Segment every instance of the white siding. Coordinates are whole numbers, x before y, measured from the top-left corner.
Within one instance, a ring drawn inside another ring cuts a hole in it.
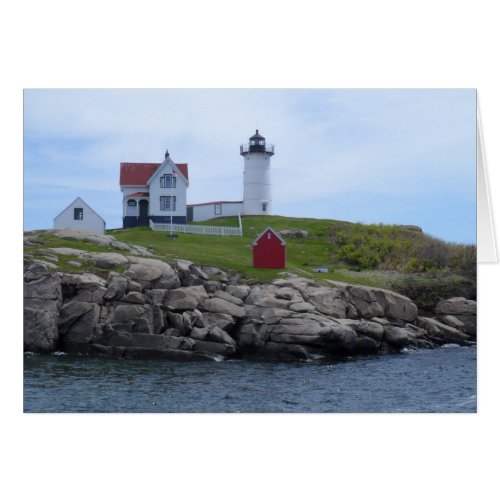
[[[242,213],[243,202],[235,202],[233,203],[213,203],[198,205],[193,206],[193,222],[205,221],[210,219],[220,217],[235,216]],[[215,205],[222,205],[221,213],[216,215],[215,210]]]
[[[89,205],[79,198],[75,199],[69,206],[54,219],[54,229],[63,229],[67,228],[91,231],[101,234],[105,234],[105,221],[95,212],[91,209]],[[74,220],[74,208],[79,208],[83,209],[83,220]]]
[[[267,153],[253,152],[244,155],[244,178],[243,211],[243,215],[263,215],[271,213],[271,188],[270,157]],[[263,210],[263,203],[267,203],[266,210]]]
[[[139,212],[139,200],[143,198],[134,198],[137,203],[136,207],[130,207],[127,205],[127,201],[125,197],[138,192],[148,192],[149,188],[146,186],[136,186],[132,187],[128,186],[122,186],[121,190],[123,194],[123,199],[122,203],[123,207],[123,217],[128,216],[138,216]]]
[[[177,177],[175,188],[164,188],[160,187],[160,178],[165,174],[171,174],[173,170],[172,163],[164,162],[160,168],[155,172],[154,176],[149,185],[149,191],[150,195],[149,204],[149,214],[155,216],[186,216],[186,192],[187,186],[183,178],[180,174]],[[176,196],[176,211],[164,211],[160,210],[160,196]]]

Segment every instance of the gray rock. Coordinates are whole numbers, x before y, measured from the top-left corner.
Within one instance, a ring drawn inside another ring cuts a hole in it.
[[[61,281],[58,276],[52,275],[48,275],[38,279],[34,280],[24,284],[24,298],[35,298],[49,300],[62,300],[62,294]]]
[[[348,354],[356,352],[357,337],[356,332],[349,326],[337,324],[339,325],[333,325],[329,328],[322,330],[327,351],[332,354]]]
[[[129,292],[126,296],[121,299],[123,302],[127,302],[137,304],[145,304],[146,300],[143,294],[138,292]]]
[[[450,315],[441,315],[443,316],[438,316],[437,318],[440,322],[457,329],[463,332],[466,332],[467,330],[464,322],[460,321],[457,317]]]
[[[243,301],[240,299],[230,294],[220,290],[217,290],[213,295],[214,297],[223,299],[224,300],[228,301],[238,306],[243,306]]]
[[[308,302],[297,302],[295,303],[291,303],[289,306],[289,310],[291,311],[300,313],[311,312],[315,310],[315,306],[312,304]]]
[[[407,322],[412,322],[416,319],[418,311],[416,305],[408,298],[398,294],[384,290],[374,289],[374,293],[377,299],[377,301],[384,309],[384,314],[386,317]]]
[[[194,286],[192,287],[184,287],[171,290],[163,296],[162,303],[173,310],[192,310],[196,309],[208,299],[208,294],[203,286]]]
[[[417,317],[417,325],[427,331],[433,338],[445,343],[457,343],[460,345],[467,345],[471,341],[471,337],[455,328],[444,324],[433,318]]]
[[[207,281],[202,283],[207,293],[212,294],[219,290],[223,290],[224,286],[221,282],[213,281]]]
[[[106,286],[106,281],[98,276],[90,273],[77,273],[79,274],[62,273],[61,278],[62,291],[65,298],[71,298],[78,294],[84,290],[95,290]]]
[[[206,273],[199,267],[195,265],[191,265],[189,269],[190,273],[195,277],[200,279],[204,281],[208,281],[210,276]]]
[[[75,296],[72,300],[81,302],[85,302],[102,303],[103,300],[107,292],[107,288],[102,287],[91,290],[83,290]]]
[[[199,340],[205,340],[208,335],[210,328],[208,327],[200,328],[194,327],[196,328],[193,328],[189,334],[189,335],[192,339]]]
[[[346,318],[346,312],[347,303],[344,291],[338,288],[321,287],[311,287],[307,288],[307,300],[314,305],[318,311],[325,315],[337,318]]]
[[[118,273],[114,272],[110,272],[108,276],[108,288],[106,293],[104,297],[105,300],[118,300],[122,299],[125,295],[128,287],[128,280],[122,275]]]
[[[226,283],[227,283],[228,279],[228,276],[226,272],[214,267],[207,267],[205,266],[202,268],[205,274],[207,275],[208,279],[220,281]]]
[[[197,352],[205,352],[222,355],[223,356],[229,356],[233,355],[236,351],[236,347],[232,345],[215,342],[206,341],[198,340],[193,341],[195,342],[193,350]]]
[[[477,305],[476,301],[466,299],[462,297],[456,297],[449,299],[443,300],[438,303],[436,307],[436,314],[443,315],[451,315],[455,316],[460,315],[477,315]]]
[[[292,317],[295,313],[293,311],[276,307],[262,308],[258,307],[250,309],[250,307],[246,306],[247,311],[249,315],[267,324],[273,324],[278,323],[281,319],[286,318]]]
[[[92,303],[72,301],[64,305],[60,311],[60,317],[59,330],[62,343],[72,343],[70,342],[83,343],[90,342],[94,335],[94,330],[99,319],[100,309],[99,305]]]
[[[225,291],[229,294],[233,296],[242,300],[242,301],[246,299],[250,292],[250,287],[245,285],[228,285]]]
[[[182,333],[186,333],[186,330],[184,324],[184,319],[182,314],[172,312],[168,311],[167,316],[168,320],[171,326],[176,329],[180,332]]]
[[[48,275],[49,273],[47,265],[39,262],[30,265],[27,270],[24,274],[25,281],[31,281],[40,279]]]
[[[208,334],[205,339],[212,342],[217,342],[231,345],[236,347],[236,342],[230,335],[220,328],[216,326],[212,326],[214,327],[210,327]]]
[[[46,306],[45,302],[55,302],[53,301],[42,301],[36,298],[39,302],[39,307],[24,307],[24,350],[39,353],[49,353],[57,350],[59,339],[58,319],[59,319],[57,312],[52,311]],[[34,301],[29,306],[35,306]]]
[[[126,274],[130,278],[146,288],[153,288],[170,289],[177,288],[180,284],[179,278],[170,265],[162,261],[155,259],[151,259],[136,257],[132,257],[129,259],[133,262],[130,266]]]
[[[366,287],[358,286],[353,286],[351,287],[346,287],[350,297],[350,302],[355,306],[358,317],[370,318],[384,315],[384,307],[378,303],[375,295],[373,291]]]
[[[338,322],[351,328],[357,333],[362,335],[367,336],[378,342],[382,340],[384,333],[384,326],[376,322],[363,320],[339,319]]]
[[[310,353],[304,345],[276,343],[271,341],[265,344],[259,351],[259,356],[268,357],[272,359],[282,360],[286,361],[291,360],[310,360],[311,358]]]
[[[410,345],[413,340],[409,330],[399,327],[389,326],[385,328],[384,339],[387,343],[402,347]]]
[[[128,264],[129,260],[126,256],[118,253],[106,252],[94,252],[90,253],[85,253],[81,255],[81,257],[92,262],[96,266],[105,269],[110,269],[120,265]]]
[[[235,324],[235,320],[231,315],[222,313],[202,312],[202,318],[203,324],[207,326],[216,326],[226,331],[230,331]]]
[[[246,316],[246,311],[244,307],[238,306],[234,304],[223,299],[217,298],[210,298],[205,301],[202,306],[202,310],[209,312],[227,314],[234,317],[238,318],[242,318]]]
[[[82,267],[82,263],[77,261],[70,260],[65,263],[73,267],[78,267],[76,268]]]

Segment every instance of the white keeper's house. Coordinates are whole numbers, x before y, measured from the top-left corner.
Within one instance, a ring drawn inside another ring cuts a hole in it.
[[[54,229],[76,229],[92,231],[100,234],[104,234],[106,229],[106,223],[103,218],[88,205],[84,200],[78,197],[58,215],[54,218],[53,223]]]
[[[123,194],[123,227],[148,226],[150,220],[157,223],[170,223],[183,224],[187,223],[186,212],[186,192],[189,185],[188,167],[187,163],[174,164],[167,150],[163,163],[120,163],[120,187]]]
[[[123,227],[149,226],[149,222],[183,224],[193,221],[203,221],[218,217],[238,215],[263,215],[271,213],[271,188],[270,159],[274,154],[274,146],[266,143],[265,138],[257,132],[249,138],[249,143],[240,145],[240,154],[244,159],[243,184],[243,200],[235,201],[215,201],[190,204],[186,204],[186,194],[189,184],[188,163],[174,163],[167,150],[163,163],[120,163],[120,187],[123,194]]]

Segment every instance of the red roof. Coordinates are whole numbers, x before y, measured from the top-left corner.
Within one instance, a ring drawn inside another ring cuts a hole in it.
[[[149,179],[156,171],[161,164],[162,163],[120,163],[120,186],[129,185],[146,185]],[[176,164],[176,165],[184,177],[188,180],[188,164],[186,163]]]

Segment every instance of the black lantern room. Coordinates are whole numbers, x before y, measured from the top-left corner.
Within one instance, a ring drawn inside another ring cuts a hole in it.
[[[250,153],[257,152],[267,153],[269,156],[274,154],[274,145],[266,145],[265,138],[261,135],[257,129],[255,134],[249,138],[248,145],[242,145],[240,148],[240,154],[244,154],[250,152]]]

